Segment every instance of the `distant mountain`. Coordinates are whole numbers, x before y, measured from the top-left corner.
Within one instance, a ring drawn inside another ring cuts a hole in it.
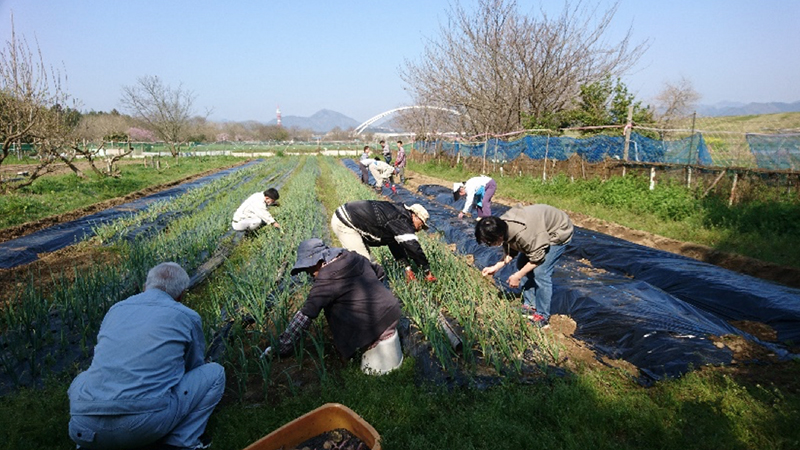
[[[326,133],[337,127],[343,130],[354,128],[361,124],[360,122],[334,111],[323,109],[309,117],[291,116],[282,116],[282,125],[287,128],[297,127],[303,129],[310,129],[318,133]],[[277,125],[277,119],[274,119],[266,124],[270,125]]]
[[[697,110],[698,115],[709,117],[728,116],[756,115],[792,112],[800,112],[800,101],[790,103],[777,102],[763,103],[749,103],[749,104],[730,102],[721,102],[714,105],[698,105]]]

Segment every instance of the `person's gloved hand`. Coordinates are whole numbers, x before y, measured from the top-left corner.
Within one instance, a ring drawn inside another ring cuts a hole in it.
[[[426,274],[425,279],[428,282],[436,282],[437,280],[437,279],[429,270]]]
[[[411,282],[416,280],[416,278],[411,268],[412,267],[406,267],[405,271],[406,279],[407,282]]]

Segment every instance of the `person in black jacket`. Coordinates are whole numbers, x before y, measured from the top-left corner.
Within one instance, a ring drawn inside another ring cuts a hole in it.
[[[412,281],[416,278],[408,260],[409,258],[424,272],[426,281],[437,281],[430,270],[429,263],[415,233],[427,228],[428,212],[421,204],[414,204],[410,206],[386,201],[360,200],[346,203],[337,208],[331,219],[331,228],[344,248],[355,252],[371,260],[371,256],[368,247],[387,246],[396,260],[405,266],[407,280]]]
[[[393,337],[401,314],[400,302],[383,283],[385,276],[383,268],[354,252],[341,248],[329,248],[318,237],[301,242],[298,249],[296,262],[291,272],[292,276],[304,271],[314,278],[313,285],[304,304],[279,338],[278,349],[267,348],[263,354],[269,356],[276,351],[283,356],[291,353],[293,344],[323,310],[332,335],[334,343],[343,360],[348,360],[359,350]]]

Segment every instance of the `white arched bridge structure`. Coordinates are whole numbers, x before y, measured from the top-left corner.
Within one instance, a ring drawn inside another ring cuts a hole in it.
[[[356,135],[360,134],[370,125],[396,112],[404,110],[415,109],[431,109],[449,112],[455,115],[460,115],[459,112],[448,108],[432,106],[418,105],[406,106],[393,109],[379,114],[369,119],[354,129]]]

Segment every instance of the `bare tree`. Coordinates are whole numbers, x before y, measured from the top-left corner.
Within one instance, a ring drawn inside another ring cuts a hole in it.
[[[397,122],[401,127],[416,134],[416,140],[421,140],[434,139],[443,133],[460,135],[459,131],[464,128],[460,116],[454,115],[451,111],[433,108],[415,108],[411,110],[405,110],[398,113]]]
[[[14,189],[31,183],[37,178],[50,170],[49,167],[59,153],[58,149],[42,145],[44,141],[53,139],[54,134],[64,131],[60,120],[64,119],[62,106],[69,102],[69,96],[62,90],[60,73],[47,67],[43,61],[41,50],[37,47],[36,53],[32,52],[24,37],[17,39],[12,16],[11,27],[11,38],[0,51],[0,146],[0,165],[5,161],[14,143],[28,143],[35,144],[40,158],[38,163],[23,183],[2,184],[2,190]]]
[[[193,104],[196,96],[193,92],[186,90],[180,85],[175,89],[163,83],[158,76],[144,76],[137,79],[136,85],[123,87],[121,103],[133,117],[140,120],[169,146],[170,152],[174,158],[179,155],[181,146],[187,144],[189,129],[193,114]]]
[[[581,0],[573,4],[567,1],[558,17],[550,17],[541,9],[538,15],[521,15],[514,0],[479,0],[476,11],[472,14],[458,4],[451,7],[446,25],[441,25],[438,39],[429,41],[418,63],[407,61],[400,74],[418,104],[451,108],[461,112],[466,132],[476,134],[491,132],[499,133],[520,130],[523,116],[538,118],[542,115],[566,109],[579,92],[579,87],[609,76],[619,76],[631,67],[647,48],[647,42],[631,46],[631,29],[618,43],[606,44],[605,36],[617,9],[617,4],[600,13],[597,7],[586,7]]]
[[[121,173],[116,165],[118,161],[132,153],[133,149],[127,131],[130,126],[131,119],[125,116],[109,114],[84,115],[69,135],[69,142],[65,146],[73,154],[88,162],[94,173],[102,177],[119,177]],[[108,143],[125,142],[123,148],[110,148]],[[98,161],[104,162],[104,167],[98,167]]]
[[[677,122],[685,118],[691,114],[696,106],[696,102],[701,98],[700,94],[695,90],[691,81],[684,77],[675,83],[665,82],[664,86],[660,92],[656,97],[657,110],[658,114],[657,119],[661,127],[667,129],[673,128]]]

